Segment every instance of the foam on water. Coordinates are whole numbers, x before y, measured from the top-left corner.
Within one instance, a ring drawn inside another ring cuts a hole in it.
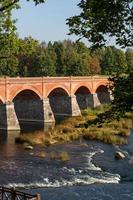
[[[63,167],[62,170],[65,172],[69,172],[69,173],[74,175],[78,173],[81,174],[83,171],[84,170],[78,169],[79,170],[72,168]]]
[[[81,169],[79,167],[78,169],[70,168],[66,167],[66,166],[60,169],[62,171],[66,178],[59,177],[54,180],[54,179],[49,180],[51,179],[48,177],[43,177],[43,180],[39,181],[41,182],[23,183],[11,183],[5,186],[11,187],[22,188],[31,188],[50,187],[58,187],[67,186],[82,185],[86,185],[98,183],[119,183],[120,179],[120,176],[117,174],[112,174],[107,172],[103,172],[101,168],[97,167],[92,163],[92,159],[95,154],[104,152],[105,151],[99,149],[93,152],[89,152],[82,156],[86,158],[86,163],[85,167]]]
[[[92,163],[92,159],[95,154],[100,153],[104,153],[104,151],[100,149],[94,152],[88,152],[85,156],[87,159],[87,165],[86,169],[89,170],[97,171],[101,171],[101,168],[97,167]]]
[[[78,185],[87,185],[97,183],[119,183],[120,179],[120,176],[116,174],[113,175],[108,173],[106,176],[99,177],[92,177],[88,175],[82,175],[73,177],[71,180],[66,180],[64,179],[60,180],[56,180],[50,181],[49,178],[45,178],[44,177],[43,182],[35,182],[26,184],[20,183],[11,183],[5,186],[7,186],[7,187],[24,188],[30,188],[53,187],[71,186]]]

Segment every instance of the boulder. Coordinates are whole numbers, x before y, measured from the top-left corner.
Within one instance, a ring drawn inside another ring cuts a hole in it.
[[[41,151],[42,152],[38,152],[34,154],[34,156],[41,157],[41,158],[45,158],[46,156],[45,152]]]
[[[24,149],[29,150],[33,150],[33,146],[32,146],[28,144],[24,144]]]
[[[115,159],[119,160],[120,159],[124,159],[125,157],[125,156],[122,152],[118,151],[116,151],[115,154]]]

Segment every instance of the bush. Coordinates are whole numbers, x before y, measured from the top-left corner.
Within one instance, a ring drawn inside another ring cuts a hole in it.
[[[123,129],[121,130],[120,130],[118,134],[121,136],[129,136],[129,130],[125,129],[127,130]]]
[[[45,139],[44,142],[44,146],[49,147],[51,144],[49,140],[47,139]]]
[[[58,156],[55,152],[51,152],[50,155],[50,159],[52,160],[56,160]]]

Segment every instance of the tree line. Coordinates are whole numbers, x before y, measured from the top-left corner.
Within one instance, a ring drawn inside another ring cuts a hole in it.
[[[3,40],[0,40],[1,47],[0,52],[1,59],[0,60],[0,76],[18,76],[22,77],[33,76],[82,76],[99,74],[106,75],[111,75],[123,73],[127,73],[133,69],[133,48],[128,48],[125,52],[113,46],[104,47],[100,48],[93,52],[82,42],[74,42],[69,40],[50,42],[47,44],[44,42],[40,42],[30,37],[22,39],[18,38],[15,34],[5,37],[5,33],[3,33]]]
[[[44,42],[40,42],[30,37],[22,39],[17,36],[16,21],[12,19],[12,10],[19,8],[19,0],[15,1],[3,0],[0,5],[1,9],[0,16],[0,76],[18,76],[22,77],[31,76],[80,76],[100,74],[105,75],[109,75],[129,73],[133,68],[133,48],[128,48],[125,52],[113,46],[103,47],[96,48],[94,52],[83,43],[79,41],[75,42],[69,40],[50,42],[47,44]],[[35,3],[43,3],[43,0],[38,1],[34,0]]]

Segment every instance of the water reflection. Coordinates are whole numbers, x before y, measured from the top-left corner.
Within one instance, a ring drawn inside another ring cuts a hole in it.
[[[42,127],[42,123],[30,122],[24,122],[22,123],[21,124],[21,133],[33,132],[38,131],[42,131],[46,132],[52,129],[55,125],[55,123],[45,123],[44,125],[44,122]]]
[[[17,130],[17,131],[0,130],[0,145],[5,146],[5,145],[7,146],[15,144],[15,138],[19,136],[21,135],[19,134],[27,133],[27,134],[32,132],[33,133],[38,131],[47,132],[54,128],[55,124],[56,123],[45,123],[44,127],[45,128],[41,129],[39,124],[27,123],[23,123],[23,129],[20,131]]]

